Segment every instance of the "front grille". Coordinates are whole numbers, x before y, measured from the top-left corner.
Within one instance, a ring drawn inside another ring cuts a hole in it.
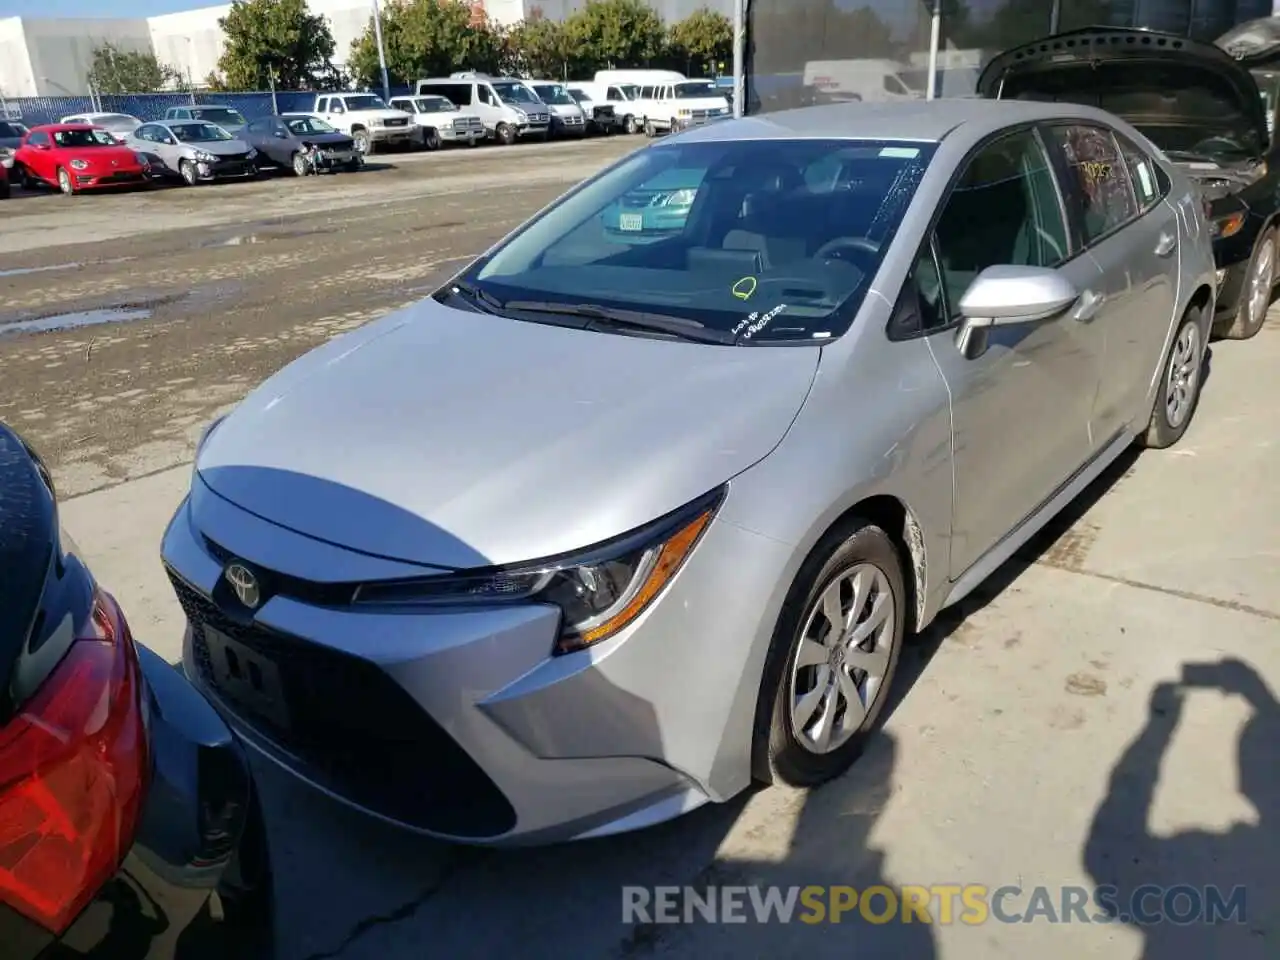
[[[223,164],[231,164],[244,163],[248,158],[248,153],[238,153],[236,154],[229,154],[217,155],[215,163]]]
[[[228,615],[217,603],[168,570],[169,575],[192,630],[193,654],[200,677],[247,725],[284,749],[303,765],[302,774],[360,806],[410,826],[456,836],[480,838],[498,836],[515,826],[515,812],[507,799],[473,759],[394,681],[367,661]],[[207,625],[277,665],[292,729],[281,729],[274,720],[219,686],[204,631]]]
[[[402,127],[408,124],[408,120],[402,118],[398,119],[386,119],[385,125],[389,127]]]

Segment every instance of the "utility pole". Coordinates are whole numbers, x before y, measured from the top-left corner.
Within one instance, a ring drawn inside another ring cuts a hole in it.
[[[389,81],[381,24],[380,7],[379,0],[372,0],[375,35],[380,67],[382,83],[382,89],[384,102],[390,100]]]

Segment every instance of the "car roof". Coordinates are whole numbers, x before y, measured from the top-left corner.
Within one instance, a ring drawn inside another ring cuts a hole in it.
[[[696,140],[717,141],[744,139],[786,139],[828,137],[837,139],[903,140],[936,143],[963,128],[975,139],[1015,124],[1065,118],[1114,122],[1114,118],[1103,111],[1075,104],[958,98],[932,100],[839,103],[800,108],[734,119],[697,128],[680,137],[685,143]]]
[[[90,123],[53,123],[36,126],[30,129],[31,132],[41,131],[48,132],[79,131],[101,129]]]

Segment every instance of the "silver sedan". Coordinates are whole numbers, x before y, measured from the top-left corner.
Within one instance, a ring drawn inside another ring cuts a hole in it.
[[[462,843],[511,844],[597,836],[645,826],[739,793],[754,779],[810,786],[843,774],[875,733],[905,640],[974,589],[1131,445],[1166,448],[1185,433],[1196,408],[1216,281],[1209,234],[1190,182],[1136,129],[1104,112],[1060,104],[970,101],[831,106],[713,124],[627,156],[535,217],[424,301],[320,347],[269,379],[201,439],[189,494],[167,530],[162,553],[188,618],[184,668],[254,747],[318,788],[380,818]],[[678,215],[646,220],[643,211],[679,193]]]
[[[180,178],[189,186],[208,181],[227,178],[252,178],[258,175],[258,151],[213,122],[195,120],[180,120],[141,124],[124,141],[133,149],[147,156],[155,174]]]

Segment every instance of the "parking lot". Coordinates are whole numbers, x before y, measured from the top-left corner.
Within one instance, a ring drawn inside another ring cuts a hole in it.
[[[1280,514],[1274,507],[1280,460],[1272,411],[1279,401],[1280,316],[1251,341],[1214,344],[1202,404],[1186,438],[1172,450],[1124,458],[1065,516],[972,598],[909,647],[885,731],[846,777],[816,792],[765,789],[642,833],[541,850],[494,852],[448,847],[369,822],[293,784],[264,764],[260,773],[274,845],[281,960],[447,957],[807,957],[982,958],[1275,957],[1280,946],[1280,756]],[[63,502],[64,523],[129,614],[137,638],[172,661],[179,657],[182,617],[157,559],[161,531],[186,489],[193,445],[203,425],[273,371],[322,341],[413,301],[572,184],[644,141],[619,139],[379,157],[363,173],[76,198],[20,194],[0,207],[0,417],[30,438],[50,462]],[[873,924],[849,914],[841,924],[679,924],[624,922],[622,887],[666,885],[1018,885],[1006,909],[1021,914],[1034,888],[1088,887],[1106,883],[1246,887],[1247,916],[1221,927],[1072,922]],[[1180,680],[1184,665],[1240,659],[1264,682],[1258,687],[1161,689]]]

